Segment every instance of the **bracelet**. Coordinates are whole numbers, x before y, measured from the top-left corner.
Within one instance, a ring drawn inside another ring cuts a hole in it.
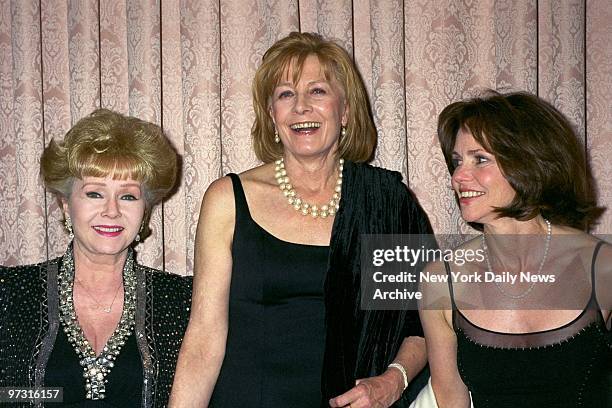
[[[408,381],[407,373],[405,369],[400,363],[395,362],[390,364],[389,364],[388,368],[393,368],[397,369],[401,372],[404,382],[404,386],[403,390],[405,390],[408,386],[409,382]]]

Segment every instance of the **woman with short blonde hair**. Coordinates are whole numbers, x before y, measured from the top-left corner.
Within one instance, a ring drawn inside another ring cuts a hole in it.
[[[61,204],[71,242],[63,256],[41,264],[0,269],[3,284],[0,299],[4,341],[0,345],[0,386],[63,388],[63,403],[67,406],[84,406],[104,402],[104,406],[165,406],[167,402],[179,348],[188,321],[192,282],[181,277],[142,266],[137,263],[132,248],[145,238],[147,221],[153,207],[169,194],[175,183],[177,172],[177,154],[157,125],[100,108],[76,123],[60,142],[52,140],[41,156],[41,173],[47,188],[57,194]],[[9,354],[10,362],[4,360]]]

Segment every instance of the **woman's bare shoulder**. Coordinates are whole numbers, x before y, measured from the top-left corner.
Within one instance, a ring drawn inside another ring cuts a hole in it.
[[[449,276],[443,261],[437,260],[428,263],[418,277],[419,287],[423,297],[420,303],[420,308],[428,310],[446,310],[451,308],[448,283]]]
[[[275,169],[274,171],[275,163],[267,163],[247,170],[239,174],[240,179],[243,184],[268,184],[271,182],[275,182]]]
[[[267,163],[247,170],[239,175],[242,187],[247,197],[255,201],[251,204],[255,204],[265,197],[269,194],[271,188],[278,188],[275,176],[275,163]]]
[[[202,202],[202,210],[208,209],[209,210],[219,208],[223,208],[233,200],[234,195],[232,182],[230,176],[224,176],[212,182],[208,187],[204,195]]]

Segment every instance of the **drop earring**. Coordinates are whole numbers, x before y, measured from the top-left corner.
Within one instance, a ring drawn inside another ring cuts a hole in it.
[[[65,219],[64,223],[65,227],[69,234],[69,239],[71,242],[74,238],[73,228],[72,224],[71,219],[68,215]]]
[[[346,136],[347,132],[346,128],[347,127],[343,126],[341,128],[341,137],[344,138]]]
[[[280,138],[277,130],[275,127],[274,134],[275,137],[274,138],[275,143],[280,143]]]
[[[140,235],[143,230],[144,226],[144,224],[141,224],[141,226],[138,233],[137,234],[135,238],[135,242],[138,243],[141,241],[141,235]]]

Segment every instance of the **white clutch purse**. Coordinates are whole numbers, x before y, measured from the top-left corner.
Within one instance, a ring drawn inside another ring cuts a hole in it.
[[[431,383],[431,378],[429,378],[427,385],[420,391],[416,398],[411,404],[409,408],[438,408],[438,407]],[[472,401],[471,403],[471,408],[474,408]]]
[[[417,396],[417,397],[411,404],[409,408],[438,408],[433,390],[431,384],[431,378],[429,378],[427,385],[424,387],[422,389]]]

